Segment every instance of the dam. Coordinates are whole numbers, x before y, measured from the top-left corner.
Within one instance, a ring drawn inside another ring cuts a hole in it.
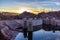
[[[60,30],[60,20],[59,19],[55,19],[55,18],[49,19],[49,18],[44,18],[44,19],[39,18],[39,19],[36,19],[37,18],[33,19],[33,18],[26,19],[26,18],[20,20],[3,20],[3,21],[0,21],[0,25],[3,25],[4,27],[6,26],[6,27],[8,27],[11,31],[17,31],[18,32],[24,33],[25,36],[24,36],[26,38],[27,37],[27,34],[30,34],[28,35],[28,38],[30,38],[32,40],[32,35],[33,35],[33,32],[39,31],[37,30],[44,29],[45,31],[52,31],[55,32],[56,30]],[[2,33],[4,33],[4,35],[9,36],[5,34],[5,32],[4,32],[5,30],[2,30]],[[31,35],[30,37],[29,35]],[[26,30],[24,31],[24,30]],[[24,32],[26,32],[24,33]],[[27,33],[27,32],[29,32]],[[13,35],[11,34],[11,35]],[[25,34],[26,33],[26,34]],[[30,38],[31,37],[31,38]]]

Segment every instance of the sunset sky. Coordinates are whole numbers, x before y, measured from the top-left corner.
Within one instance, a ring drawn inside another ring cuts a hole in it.
[[[40,11],[42,9],[55,10],[60,10],[60,0],[0,0],[0,11],[9,11],[16,12],[18,10],[25,8],[29,10],[32,10],[36,12]]]

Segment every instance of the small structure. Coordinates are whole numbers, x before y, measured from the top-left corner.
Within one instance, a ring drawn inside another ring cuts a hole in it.
[[[24,37],[27,37],[27,20],[25,18],[24,23],[23,29]]]
[[[28,40],[32,40],[33,28],[32,23],[32,19],[31,18],[29,19],[24,21],[24,28],[23,26],[24,37],[27,37],[28,36]],[[28,32],[28,35],[27,34]]]
[[[28,40],[32,40],[33,36],[33,30],[32,21],[29,21],[28,28],[27,27],[28,31]]]

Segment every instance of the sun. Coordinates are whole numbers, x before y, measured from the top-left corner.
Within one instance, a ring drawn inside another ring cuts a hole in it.
[[[19,14],[20,12],[20,14],[24,12],[24,11],[31,12],[31,10],[22,8],[23,9],[19,9],[18,12]]]

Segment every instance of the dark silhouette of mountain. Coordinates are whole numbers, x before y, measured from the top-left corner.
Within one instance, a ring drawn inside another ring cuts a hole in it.
[[[40,17],[44,18],[47,17],[51,17],[60,18],[60,11],[53,11],[51,12],[46,12],[48,13],[43,12],[38,14],[37,17],[39,18]]]
[[[36,15],[32,13],[28,12],[24,11],[26,12],[24,12],[18,16],[20,17],[18,18],[32,18],[36,17]]]
[[[14,19],[18,17],[17,15],[19,15],[17,13],[7,12],[0,12],[0,20],[10,19]]]
[[[46,12],[39,13],[36,15],[32,13],[28,12],[27,13],[26,11],[18,15],[15,15],[15,13],[5,12],[0,12],[0,20],[11,19],[16,19],[29,18],[36,18],[34,17],[40,18],[51,17],[49,18],[55,17],[56,18],[60,18],[60,11],[53,11],[45,13]],[[16,12],[16,14],[17,14],[17,13]],[[14,15],[14,16],[13,17],[13,15]]]

